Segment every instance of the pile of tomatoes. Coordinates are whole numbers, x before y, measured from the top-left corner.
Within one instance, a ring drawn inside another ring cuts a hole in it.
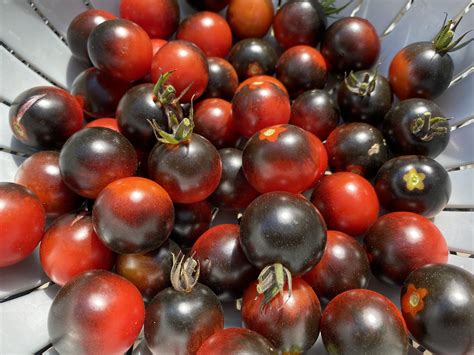
[[[434,160],[448,145],[450,130],[447,118],[433,100],[447,88],[453,76],[453,63],[448,53],[464,46],[453,34],[458,22],[445,21],[434,40],[407,45],[391,61],[388,79],[377,70],[381,42],[371,22],[357,17],[340,18],[328,26],[327,17],[338,12],[332,1],[290,0],[275,8],[271,0],[187,0],[198,12],[181,21],[177,0],[120,0],[120,19],[103,10],[91,9],[77,16],[68,27],[67,40],[74,57],[92,65],[75,79],[70,92],[54,87],[34,87],[20,94],[10,107],[9,120],[15,138],[38,151],[21,164],[14,183],[0,183],[0,268],[24,260],[38,245],[42,267],[52,281],[62,287],[49,310],[48,329],[52,344],[59,353],[113,354],[128,351],[144,328],[147,349],[156,354],[300,354],[311,348],[321,333],[326,350],[332,354],[407,354],[409,334],[427,349],[437,353],[466,353],[472,350],[474,322],[473,275],[447,263],[448,249],[443,235],[429,219],[445,208],[452,186],[447,172]],[[385,283],[401,286],[401,311],[385,296],[366,289],[372,274]],[[239,300],[244,328],[225,329],[221,300]],[[213,224],[217,209],[242,213],[238,224]],[[227,7],[226,18],[216,13]]]

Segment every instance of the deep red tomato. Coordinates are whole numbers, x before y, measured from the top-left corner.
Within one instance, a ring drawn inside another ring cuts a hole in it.
[[[217,57],[208,57],[209,79],[205,93],[203,96],[206,98],[221,98],[225,100],[231,100],[239,84],[239,80],[236,72],[232,65],[227,60]]]
[[[180,18],[180,8],[177,0],[121,0],[120,5],[120,17],[127,19],[134,22],[143,28],[147,32],[150,37],[167,39],[175,32],[178,26]]]
[[[227,20],[235,36],[241,39],[244,38],[256,38],[263,37],[269,29],[272,23],[274,13],[274,9],[272,0],[231,0],[228,6],[227,13]]]
[[[82,273],[65,285],[57,294],[51,306],[48,316],[48,328],[49,338],[56,350],[61,353],[113,354],[124,353],[132,346],[143,325],[145,313],[144,304],[140,293],[132,283],[122,277],[110,272],[102,270],[96,270]]]
[[[328,158],[327,151],[324,145],[320,139],[313,134],[310,134],[312,141],[313,139],[313,144],[316,148],[318,150],[319,162],[319,166],[316,173],[316,178],[314,182],[315,185],[328,169]]]
[[[96,127],[100,127],[112,129],[113,130],[119,132],[117,121],[115,118],[100,118],[89,122],[84,128]]]
[[[85,212],[81,212],[77,214],[73,213],[64,215],[55,220],[50,226],[43,237],[40,248],[40,258],[42,267],[45,272],[52,281],[61,286],[65,285],[70,280],[77,275],[85,271],[97,269],[101,269],[110,270],[114,264],[115,258],[114,253],[103,244],[97,236],[93,229],[92,218]]]
[[[279,80],[272,76],[266,75],[257,75],[246,79],[239,84],[237,88],[236,93],[245,86],[252,83],[255,83],[263,81],[266,82],[270,82],[276,85],[283,91],[288,95],[288,93],[286,87]]]
[[[189,41],[195,44],[209,57],[226,57],[232,45],[232,33],[228,24],[224,18],[213,12],[204,11],[196,13],[186,18],[180,25],[176,35],[176,39]]]
[[[353,236],[357,236],[363,234],[377,219],[379,211],[379,203],[374,189],[370,183],[362,177],[356,174],[348,172],[339,172],[328,176],[324,176],[313,192],[311,200],[321,213],[329,229],[337,230]]]
[[[213,208],[211,204],[205,200],[200,202],[185,204],[180,204],[178,203],[174,204],[175,214],[175,220],[170,238],[174,239],[183,249],[191,248],[195,241],[210,227],[213,216]]]
[[[152,46],[152,50],[153,56],[157,53],[159,49],[165,45],[169,41],[162,39],[156,38],[152,38],[151,40]]]
[[[0,245],[0,267],[8,266],[16,263],[26,258],[36,247],[43,236],[46,216],[42,203],[30,190],[21,185],[4,182],[0,182],[0,227],[2,242]]]
[[[168,79],[167,84],[171,85],[175,88],[178,95],[191,84],[189,91],[182,97],[182,102],[189,102],[192,98],[197,99],[202,95],[206,88],[209,77],[208,63],[204,52],[191,42],[177,40],[171,41],[166,44],[157,52],[153,58],[151,73],[153,82],[156,82],[161,75],[171,71],[175,70],[172,76]]]

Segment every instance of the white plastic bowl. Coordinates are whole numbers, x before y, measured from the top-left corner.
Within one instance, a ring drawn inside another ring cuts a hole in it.
[[[13,181],[18,166],[33,151],[15,140],[12,136],[8,122],[9,103],[21,92],[31,87],[41,85],[55,85],[68,88],[78,73],[85,67],[72,58],[64,38],[69,23],[79,13],[93,7],[105,9],[117,15],[120,0],[0,0],[0,181]],[[455,65],[455,79],[449,89],[436,101],[451,120],[452,129],[450,142],[444,153],[436,159],[449,171],[453,187],[452,195],[447,208],[433,219],[446,238],[451,252],[448,262],[474,272],[474,170],[472,165],[474,161],[474,100],[474,44],[452,55]],[[0,354],[56,353],[50,348],[46,324],[49,307],[58,289],[57,285],[51,285],[41,269],[37,252],[22,262],[0,270]],[[355,0],[340,16],[360,16],[370,20],[382,36],[382,47],[380,72],[385,75],[391,59],[400,48],[412,42],[431,39],[440,27],[446,12],[450,18],[465,14],[457,32],[461,33],[474,27],[474,16],[473,0]],[[224,304],[226,327],[241,326],[240,316],[232,303]],[[382,285],[373,278],[369,287],[383,293],[399,305],[399,289]],[[320,337],[309,354],[325,353]],[[236,216],[232,214],[218,216],[217,222],[236,222]],[[183,18],[192,10],[185,2],[180,0]],[[143,354],[143,348],[137,347],[134,352]],[[337,0],[336,5],[343,5],[347,0]],[[412,347],[409,352],[415,354],[420,352]]]

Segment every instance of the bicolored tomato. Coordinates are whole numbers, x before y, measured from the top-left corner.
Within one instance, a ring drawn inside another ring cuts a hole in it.
[[[219,98],[230,101],[234,95],[239,84],[238,76],[233,66],[225,59],[217,57],[209,57],[208,59],[209,79],[206,90],[202,97],[209,98]]]
[[[205,200],[199,202],[186,204],[174,203],[175,219],[172,232],[170,238],[177,242],[183,249],[191,248],[194,243],[203,233],[209,229],[213,216],[213,208],[211,204]]]
[[[258,38],[252,38],[239,41],[233,46],[229,54],[229,61],[235,69],[241,81],[253,76],[264,75],[273,75],[278,58],[278,56],[274,48],[267,42]]]

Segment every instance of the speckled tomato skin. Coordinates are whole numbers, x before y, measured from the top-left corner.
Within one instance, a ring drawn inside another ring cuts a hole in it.
[[[211,204],[205,200],[196,203],[184,204],[174,203],[175,215],[175,220],[171,236],[169,236],[184,248],[190,248],[192,246],[199,236],[209,229],[212,220],[213,212],[213,208]]]
[[[225,59],[217,57],[210,57],[206,60],[208,61],[209,78],[205,93],[203,94],[203,98],[219,98],[230,101],[232,98],[239,84],[239,80],[236,72],[232,65]]]
[[[46,216],[42,203],[33,192],[21,185],[7,182],[0,182],[0,229],[2,236],[2,242],[0,245],[0,268],[12,265],[24,259],[33,252],[43,236]]]
[[[317,296],[312,289],[305,281],[300,278],[293,278],[292,283],[292,294],[290,299],[288,290],[286,285],[283,294],[277,294],[267,305],[263,305],[264,294],[258,294],[256,288],[257,282],[253,283],[245,290],[242,303],[242,319],[245,327],[259,333],[272,342],[279,351],[291,353],[292,352],[303,352],[309,349],[316,341],[319,335],[321,314],[321,307]]]
[[[474,337],[473,333],[474,325],[474,278],[472,273],[453,265],[445,264],[431,264],[413,271],[406,280],[401,291],[402,313],[408,328],[415,340],[428,350],[437,354],[468,354],[472,352],[474,344]],[[411,314],[409,305],[403,301],[405,296],[409,296],[408,290],[410,286],[415,288],[419,291],[422,289],[426,290],[426,295],[420,299],[423,303],[419,310]]]
[[[120,254],[143,253],[156,249],[168,238],[173,227],[174,219],[174,209],[168,193],[159,185],[153,181],[139,177],[130,177],[117,180],[110,184],[103,190],[95,201],[92,213],[94,228],[100,239],[111,249]]]
[[[55,297],[48,314],[48,331],[50,339],[55,349],[61,353],[94,354],[109,354],[124,353],[132,346],[142,327],[144,321],[145,309],[141,295],[132,283],[117,275],[103,270],[86,271],[74,278],[63,287]]]
[[[370,261],[373,274],[381,280],[388,283],[401,285],[411,272],[425,265],[433,263],[447,263],[449,251],[445,239],[437,227],[427,218],[411,212],[394,212],[382,216],[371,226],[364,240],[365,247]]]
[[[250,77],[260,75],[272,75],[275,70],[275,66],[277,62],[278,58],[276,51],[270,44],[262,39],[256,38],[252,38],[239,41],[233,46],[229,54],[228,59],[236,71],[240,80],[242,81]]]
[[[355,353],[374,354],[408,354],[408,333],[402,315],[395,305],[385,296],[370,290],[359,289],[347,291],[337,296],[326,306],[321,319],[321,333],[326,350],[331,354],[350,354]]]
[[[238,38],[259,38],[264,36],[269,29],[272,23],[274,12],[274,8],[272,0],[230,0],[227,10],[227,21],[231,28],[234,35]]]
[[[228,300],[240,298],[245,288],[258,276],[258,272],[247,259],[240,245],[239,236],[240,229],[238,225],[234,224],[223,224],[212,227],[199,237],[192,247],[191,254],[200,264],[200,282],[211,288],[221,300]]]
[[[353,237],[341,232],[335,231],[328,231],[326,247],[322,258],[309,272],[303,275],[303,279],[311,286],[318,296],[321,301],[328,302],[339,294],[352,289],[360,289],[367,288],[371,276],[369,262],[365,250]]]

